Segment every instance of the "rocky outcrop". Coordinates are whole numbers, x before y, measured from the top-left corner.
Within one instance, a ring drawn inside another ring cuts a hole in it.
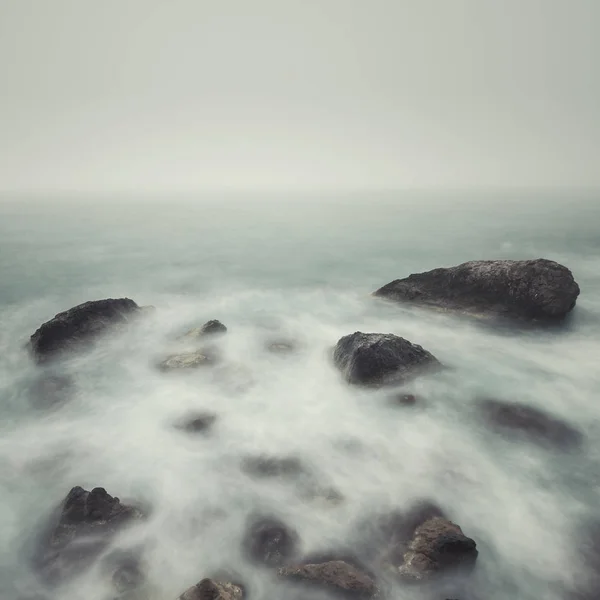
[[[193,329],[185,334],[182,339],[187,340],[191,340],[203,338],[219,334],[223,334],[227,332],[227,327],[218,320],[210,320],[203,325],[202,327]]]
[[[580,289],[569,269],[553,261],[542,259],[529,260],[487,260],[467,262],[451,268],[439,268],[393,281],[376,291],[373,295],[391,300],[476,314],[487,314],[520,318],[531,320],[549,321],[562,319],[574,308]]]
[[[297,553],[298,539],[297,533],[276,518],[260,517],[253,520],[245,536],[243,545],[247,558],[253,562],[272,567],[282,566]]]
[[[565,450],[576,449],[582,444],[583,438],[582,434],[572,426],[547,414],[542,410],[521,404],[493,399],[484,399],[480,401],[479,408],[487,425],[496,431],[512,437],[521,437],[540,444]]]
[[[398,572],[403,579],[416,581],[427,580],[451,570],[460,569],[468,570],[473,568],[478,555],[475,541],[465,536],[459,526],[442,517],[433,517],[417,528],[405,554],[403,562],[398,568]]]
[[[79,349],[88,344],[115,325],[124,324],[141,309],[134,301],[127,298],[120,299],[109,299],[86,302],[61,313],[42,325],[30,338],[29,348],[36,361],[40,363],[48,360],[70,350]]]
[[[341,593],[347,597],[372,598],[378,594],[378,589],[375,582],[368,574],[348,563],[340,560],[336,560],[317,564],[309,564],[279,568],[278,573],[279,577],[290,580],[319,586],[329,590]]]
[[[92,564],[95,560],[107,547],[113,537],[123,529],[144,516],[139,508],[123,504],[117,497],[113,497],[103,488],[95,488],[91,491],[87,491],[80,487],[74,487],[69,493],[56,514],[49,523],[34,559],[34,564],[42,576],[50,582],[58,582],[76,574]]]
[[[198,583],[187,590],[179,597],[179,600],[241,600],[244,596],[243,590],[240,586],[227,582],[222,582],[207,578],[205,578]]]
[[[421,347],[401,337],[391,334],[369,333],[356,332],[340,338],[334,350],[333,357],[335,366],[341,371],[348,382],[353,384],[370,385],[377,385],[402,383],[424,372],[440,368],[441,364],[431,353]]]

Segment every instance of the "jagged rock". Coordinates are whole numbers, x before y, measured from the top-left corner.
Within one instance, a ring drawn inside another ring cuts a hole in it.
[[[353,384],[376,385],[402,383],[426,371],[438,369],[442,366],[433,355],[418,345],[414,344],[403,338],[392,334],[369,333],[355,332],[340,339],[335,347],[333,356],[334,364],[344,375],[347,381]]]
[[[295,457],[254,456],[243,459],[242,464],[242,469],[249,475],[260,478],[277,478],[294,479],[306,473],[301,461]]]
[[[188,352],[171,355],[159,364],[159,369],[162,371],[184,370],[195,369],[202,367],[214,365],[217,361],[216,357],[212,352],[199,350],[198,351]]]
[[[433,517],[418,527],[404,557],[404,562],[397,568],[402,579],[419,581],[429,579],[442,573],[459,568],[468,569],[473,567],[478,555],[475,541],[465,536],[459,526],[441,517]]]
[[[95,488],[89,492],[80,487],[74,487],[69,493],[54,517],[50,521],[34,558],[34,564],[43,576],[51,582],[57,582],[76,574],[92,564],[99,554],[106,549],[113,536],[134,522],[142,519],[144,515],[139,508],[122,504],[118,498],[110,496],[104,488]]]
[[[66,351],[78,349],[88,344],[100,335],[107,332],[111,327],[128,322],[131,316],[139,311],[139,307],[134,301],[127,298],[109,299],[86,302],[61,313],[42,325],[30,338],[29,348],[37,362],[41,363]]]
[[[291,580],[298,581],[320,586],[349,596],[365,598],[372,598],[378,594],[378,589],[374,581],[369,575],[350,564],[339,560],[316,564],[309,564],[279,568],[278,573],[279,577]]]
[[[246,556],[253,562],[272,567],[281,566],[296,554],[298,542],[298,534],[279,520],[274,518],[261,517],[254,519],[247,532],[243,543]]]
[[[537,320],[561,320],[574,308],[580,289],[569,269],[553,261],[542,259],[530,260],[487,260],[467,262],[451,268],[439,268],[393,281],[376,291],[373,295],[391,300],[476,314],[487,314]]]
[[[175,427],[180,430],[190,434],[197,433],[204,433],[211,429],[217,418],[217,416],[211,413],[198,413],[187,417],[176,424]]]
[[[223,334],[227,332],[227,327],[222,323],[218,320],[211,320],[207,322],[201,327],[193,329],[186,333],[183,337],[183,339],[189,340],[202,338],[213,335],[219,334]]]
[[[179,598],[179,600],[242,600],[244,593],[241,587],[232,583],[216,581],[212,579],[206,578],[184,592]]]
[[[507,434],[521,436],[538,443],[559,448],[564,450],[573,449],[579,447],[583,440],[582,434],[570,425],[551,416],[539,409],[515,403],[491,399],[485,399],[480,402],[479,407],[487,424],[492,428]]]

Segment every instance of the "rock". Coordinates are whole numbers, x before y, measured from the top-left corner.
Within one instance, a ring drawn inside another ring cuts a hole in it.
[[[293,479],[305,474],[305,470],[300,460],[294,457],[283,457],[257,456],[255,457],[247,457],[242,462],[242,469],[250,475],[260,478],[278,478]]]
[[[129,525],[143,517],[141,510],[135,507],[122,504],[118,498],[110,496],[104,488],[95,488],[89,492],[80,487],[74,487],[69,493],[56,515],[50,522],[34,560],[35,565],[43,576],[51,582],[57,582],[76,574],[92,564],[97,557],[106,549],[112,537]]]
[[[480,402],[479,407],[487,424],[497,431],[520,436],[541,444],[552,446],[565,450],[576,448],[582,444],[583,438],[582,434],[571,426],[547,414],[539,409],[519,404],[492,399],[485,399]]]
[[[214,354],[205,350],[203,351],[199,350],[197,351],[189,352],[171,355],[159,364],[159,369],[163,371],[184,370],[195,369],[215,364],[217,360]]]
[[[188,416],[175,425],[176,428],[187,433],[193,434],[196,433],[205,433],[210,429],[217,419],[216,415],[209,413],[200,413]]]
[[[110,577],[113,587],[119,595],[125,595],[142,587],[146,581],[141,558],[141,553],[139,551],[132,551],[118,550],[108,554],[102,561],[102,572],[106,575]]]
[[[404,279],[395,280],[376,291],[373,295],[395,301],[478,314],[488,314],[536,320],[561,320],[574,308],[580,289],[569,269],[553,261],[542,259],[529,260],[487,260],[467,262],[451,268],[440,268],[430,271],[411,275]]]
[[[418,527],[404,557],[404,562],[399,566],[398,570],[402,579],[419,581],[429,579],[442,573],[459,568],[468,570],[473,567],[478,555],[475,541],[465,536],[459,526],[441,517],[433,517]]]
[[[244,594],[242,588],[234,583],[222,582],[207,578],[205,578],[182,594],[178,600],[242,600]]]
[[[390,396],[390,400],[391,404],[398,406],[413,406],[419,404],[420,406],[423,402],[423,399],[413,394],[399,392]]]
[[[441,364],[431,353],[401,337],[391,334],[368,333],[357,332],[340,338],[335,348],[333,357],[335,366],[342,372],[349,383],[367,385],[377,385],[402,383],[426,371],[441,368]]]
[[[111,327],[128,322],[129,318],[140,310],[134,301],[127,298],[109,299],[86,302],[59,314],[41,326],[30,338],[29,349],[39,364],[64,352],[81,348],[89,344],[100,335],[107,332]]]
[[[279,577],[321,586],[327,589],[342,593],[353,597],[372,598],[378,594],[378,590],[374,581],[369,575],[346,562],[338,560],[317,564],[309,564],[280,568],[278,572]]]
[[[255,519],[249,528],[243,543],[246,556],[253,562],[272,567],[281,566],[296,554],[298,542],[298,537],[296,532],[277,519],[273,518],[260,517]]]
[[[217,320],[211,320],[207,322],[201,327],[191,330],[184,335],[182,339],[197,339],[218,334],[223,334],[227,332],[227,328],[224,324]]]

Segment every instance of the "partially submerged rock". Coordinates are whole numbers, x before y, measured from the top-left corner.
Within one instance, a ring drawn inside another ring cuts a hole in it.
[[[421,347],[401,337],[391,334],[369,333],[355,332],[340,339],[335,347],[333,357],[335,366],[341,371],[348,382],[353,384],[374,385],[401,383],[427,371],[440,368],[441,364],[431,353]]]
[[[203,412],[186,416],[175,424],[176,428],[186,433],[192,434],[205,433],[209,431],[216,421],[217,417],[214,413]]]
[[[69,493],[56,515],[49,524],[34,560],[35,565],[43,577],[51,582],[57,582],[77,574],[91,565],[98,556],[106,549],[112,538],[130,524],[143,518],[143,513],[139,508],[123,504],[117,497],[113,497],[103,488],[95,488],[91,491],[87,491],[80,487],[74,487]]]
[[[48,408],[55,407],[62,404],[72,396],[74,389],[74,381],[72,377],[66,374],[48,373],[40,376],[34,381],[29,390],[30,399],[32,404],[38,408]]]
[[[565,450],[577,448],[582,444],[583,438],[582,434],[572,426],[547,414],[542,410],[521,404],[491,399],[483,399],[480,403],[479,407],[486,422],[492,429],[509,435],[523,437],[538,443],[559,448]]]
[[[301,461],[295,457],[277,457],[264,455],[245,457],[242,462],[242,469],[248,474],[254,477],[261,478],[275,478],[294,479],[306,473],[305,469]]]
[[[278,573],[279,577],[290,580],[312,584],[353,597],[372,598],[378,594],[378,589],[375,582],[368,574],[348,563],[340,560],[315,564],[309,564],[279,568]]]
[[[209,578],[205,578],[198,583],[187,590],[179,597],[179,600],[242,600],[244,593],[241,587],[233,583],[217,581]]]
[[[164,371],[185,370],[196,369],[202,367],[214,365],[217,361],[215,354],[209,351],[203,350],[198,350],[198,351],[179,353],[181,354],[174,354],[168,357],[159,364],[159,370]]]
[[[287,340],[281,340],[272,340],[267,343],[266,346],[267,351],[274,354],[283,355],[291,354],[297,350],[297,346],[294,342]]]
[[[89,301],[74,307],[57,315],[42,325],[30,338],[29,347],[36,361],[40,363],[55,357],[64,352],[81,348],[87,345],[100,335],[107,332],[110,328],[128,322],[130,318],[141,309],[133,300],[126,298]]]
[[[433,517],[418,527],[404,557],[404,561],[398,568],[398,572],[403,579],[416,581],[427,580],[449,571],[459,569],[469,570],[473,568],[478,555],[475,541],[465,536],[459,526],[442,517]]]
[[[281,566],[287,562],[296,554],[298,543],[298,534],[277,518],[260,517],[253,520],[246,534],[243,544],[246,555],[252,562],[271,567]]]
[[[529,260],[484,260],[467,262],[451,268],[439,268],[393,281],[376,291],[373,295],[391,300],[476,314],[486,314],[522,318],[529,320],[561,320],[574,308],[580,289],[568,268],[553,261],[542,259]]]
[[[187,340],[191,340],[203,338],[219,334],[223,334],[227,332],[227,327],[218,320],[210,320],[203,325],[202,327],[193,329],[185,334],[182,339]]]

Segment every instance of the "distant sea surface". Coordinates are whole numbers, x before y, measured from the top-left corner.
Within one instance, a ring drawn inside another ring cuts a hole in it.
[[[272,577],[246,561],[240,548],[248,517],[257,512],[275,515],[297,529],[304,553],[351,545],[359,524],[375,513],[405,509],[423,497],[437,503],[477,542],[480,553],[471,588],[484,600],[559,600],[582,579],[582,528],[600,517],[600,195],[591,193],[406,193],[393,194],[158,197],[1,197],[0,206],[0,599],[15,600],[39,594],[53,600],[107,600],[116,596],[98,568],[57,590],[44,589],[35,578],[28,563],[40,527],[73,486],[102,487],[117,497],[137,499],[153,507],[148,523],[115,539],[119,548],[143,544],[148,577],[147,600],[173,599],[211,572],[235,570],[257,600],[274,598]],[[475,321],[375,300],[370,293],[397,277],[475,259],[553,258],[571,269],[582,291],[566,328],[552,332],[493,330]],[[63,403],[51,407],[32,398],[31,385],[40,374],[23,347],[38,326],[60,312],[85,300],[126,297],[158,309],[151,318],[62,365],[74,379],[74,393]],[[395,406],[384,392],[349,389],[329,362],[329,351],[341,336],[356,331],[395,333],[423,346],[453,369],[412,382],[406,389],[425,401],[414,406]],[[483,395],[538,407],[578,429],[586,439],[581,450],[566,452],[493,434],[480,419],[476,404]],[[217,318],[229,328],[223,342],[225,371],[165,376],[154,367],[182,332]],[[320,483],[339,492],[341,503],[315,502],[290,482],[254,479],[240,468],[245,457],[263,455],[296,456]],[[218,416],[210,436],[186,436],[172,425],[185,415],[207,411]],[[297,352],[277,356],[267,351],[269,342],[293,340]],[[392,597],[420,599],[418,590],[396,588]]]

